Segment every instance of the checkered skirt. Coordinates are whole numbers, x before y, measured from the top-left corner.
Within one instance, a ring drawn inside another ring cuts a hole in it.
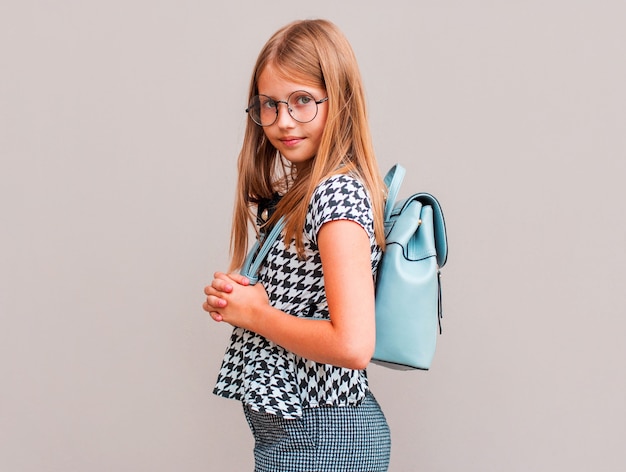
[[[304,409],[302,418],[288,419],[276,415],[254,411],[250,406],[244,404],[244,412],[255,440],[254,454],[255,462],[255,472],[378,472],[387,471],[390,457],[390,431],[383,413],[373,395],[369,391],[363,402],[356,406],[323,406]]]

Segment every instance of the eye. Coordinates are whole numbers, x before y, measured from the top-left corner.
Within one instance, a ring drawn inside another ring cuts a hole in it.
[[[263,109],[275,109],[276,107],[276,101],[272,99],[269,97],[261,97],[260,102],[260,107]]]
[[[296,96],[294,101],[295,105],[305,106],[306,105],[313,101],[313,97],[311,95],[307,94],[300,94]]]

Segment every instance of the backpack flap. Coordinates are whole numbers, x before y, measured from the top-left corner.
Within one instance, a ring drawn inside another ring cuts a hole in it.
[[[400,229],[395,230],[396,223],[398,224],[399,215],[404,214],[408,206],[414,204],[414,202],[419,202],[420,208],[424,207],[428,207],[432,208],[432,214],[434,233],[434,249],[436,252],[438,267],[443,267],[447,260],[447,237],[444,216],[440,205],[437,199],[432,195],[428,193],[418,193],[411,196],[406,199],[396,203],[391,212],[389,219],[385,221],[385,234],[388,241],[392,231],[396,232],[405,231]],[[420,219],[420,213],[415,214],[413,210],[411,213],[416,219]],[[403,218],[412,218],[403,216]],[[405,225],[408,223],[400,223]]]
[[[405,168],[399,164],[395,164],[387,173],[384,178],[388,191],[384,212],[385,235],[387,236],[398,216],[406,205],[409,205],[411,201],[416,200],[420,201],[423,206],[430,205],[433,209],[433,221],[437,254],[437,261],[440,268],[444,266],[447,260],[447,238],[444,217],[441,207],[437,199],[432,195],[428,193],[418,193],[400,202],[396,202],[397,196],[406,172]]]
[[[423,205],[418,199],[407,199],[392,215],[391,224],[386,240],[387,246],[396,244],[401,247],[404,258],[413,261],[436,256],[436,249],[433,234],[425,231],[418,231],[426,218],[432,221],[432,207]]]

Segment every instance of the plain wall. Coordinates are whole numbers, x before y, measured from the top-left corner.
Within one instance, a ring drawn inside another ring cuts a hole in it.
[[[251,0],[214,3],[189,0],[39,1],[3,0],[0,11],[0,470],[10,472],[90,471],[251,471],[253,443],[239,404],[210,394],[231,329],[212,322],[201,309],[203,288],[213,272],[227,267],[236,160],[246,119],[244,110],[251,69],[261,46],[277,28],[294,19],[322,17],[332,20],[347,34],[359,59],[368,95],[371,127],[382,172],[398,161],[409,169],[401,192],[430,191],[441,200],[447,221],[450,252],[443,279],[444,328],[430,372],[394,372],[372,365],[369,380],[392,428],[392,471],[622,471],[626,465],[625,293],[626,223],[624,215],[626,164],[626,4],[621,1],[379,1],[255,2]]]

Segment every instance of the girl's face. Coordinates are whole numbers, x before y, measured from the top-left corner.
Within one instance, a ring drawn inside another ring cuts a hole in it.
[[[317,105],[317,114],[312,121],[305,123],[298,122],[290,114],[285,103],[277,103],[278,113],[276,120],[272,125],[263,127],[264,132],[267,138],[283,157],[296,166],[306,163],[316,156],[318,151],[328,112],[328,105],[325,101]],[[269,97],[275,101],[286,101],[293,91],[304,91],[309,92],[317,102],[327,97],[325,89],[286,80],[278,74],[272,64],[268,64],[258,78],[258,93]]]

